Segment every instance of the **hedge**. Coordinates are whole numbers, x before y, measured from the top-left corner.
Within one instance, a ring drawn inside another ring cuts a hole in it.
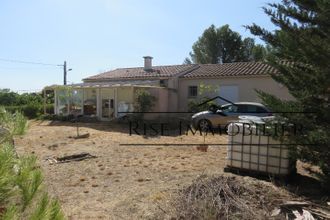
[[[14,113],[17,111],[22,112],[26,117],[31,118],[29,119],[35,118],[43,114],[44,113],[43,106],[42,104],[35,104],[33,103],[31,104],[19,106],[4,106],[6,110],[12,113]],[[46,112],[50,114],[53,114],[54,112],[54,105],[52,104],[47,104],[46,107]]]

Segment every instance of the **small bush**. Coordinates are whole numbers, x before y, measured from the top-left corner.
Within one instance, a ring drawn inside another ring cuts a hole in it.
[[[69,121],[73,119],[73,116],[71,115],[65,115],[67,116],[62,115],[48,114],[42,114],[37,117],[37,119],[42,120],[60,121]]]
[[[40,104],[32,103],[30,104],[29,104],[23,107],[22,110],[25,116],[31,119],[31,118],[35,118],[42,113],[42,106]]]
[[[156,101],[156,98],[149,93],[151,92],[149,92],[144,89],[140,89],[136,91],[136,100],[135,107],[136,111],[143,112],[147,112],[151,110],[154,106]]]
[[[135,101],[134,105],[135,104],[134,108],[136,112],[142,112],[137,114],[136,115],[137,119],[143,118],[144,112],[148,112],[152,110],[152,109],[155,105],[157,98],[150,94],[150,92],[144,89],[138,89],[136,92]]]
[[[18,111],[18,112],[22,112],[22,110],[23,106],[4,106],[5,110],[11,113],[14,113]]]
[[[54,104],[47,104],[46,107],[46,113],[49,114],[54,114]]]

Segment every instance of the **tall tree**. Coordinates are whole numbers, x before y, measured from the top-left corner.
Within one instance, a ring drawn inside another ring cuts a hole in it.
[[[264,61],[268,54],[270,50],[270,47],[266,47],[262,46],[264,45],[259,44],[255,45],[252,49],[252,56],[254,61]]]
[[[294,101],[286,101],[272,95],[258,91],[264,103],[275,111],[312,112],[303,114],[293,114],[277,115],[280,117],[284,117],[293,123],[302,124],[304,129],[304,136],[288,136],[288,142],[300,145],[294,149],[298,158],[320,166],[323,174],[324,185],[330,190],[330,150],[329,146],[330,140],[330,64],[329,60],[330,50],[330,0],[282,0],[282,3],[270,4],[264,8],[264,12],[269,16],[271,20],[278,28],[277,30],[272,32],[264,29],[255,24],[248,27],[253,34],[260,37],[273,48],[267,58],[267,62],[278,70],[277,74],[272,74],[273,79],[287,87],[291,95],[295,98]]]
[[[255,40],[252,38],[248,38],[250,37],[246,38],[242,41],[241,56],[243,60],[248,61],[253,61],[254,59],[254,54],[253,54],[255,46]]]
[[[225,25],[221,27],[217,28],[213,25],[212,25],[204,31],[201,37],[193,44],[192,49],[193,51],[190,53],[191,59],[194,63],[200,63],[204,64],[209,63],[226,63],[244,61],[255,61],[254,52],[255,42],[253,38],[248,38],[242,39],[240,34],[230,29],[229,25]]]
[[[190,58],[186,57],[183,62],[183,64],[192,64],[192,62]]]
[[[219,48],[218,47],[219,53],[219,59],[221,63],[227,63],[241,61],[246,61],[244,56],[243,56],[241,52],[243,52],[243,44],[242,39],[239,33],[232,31],[229,27],[229,25],[225,25],[217,29],[218,38],[218,42]]]
[[[219,55],[220,51],[219,50],[219,46],[218,35],[216,27],[212,25],[204,31],[202,36],[200,37],[199,37],[198,41],[194,43],[192,47],[193,51],[193,52],[189,53],[192,59],[195,63],[218,63],[219,61]]]

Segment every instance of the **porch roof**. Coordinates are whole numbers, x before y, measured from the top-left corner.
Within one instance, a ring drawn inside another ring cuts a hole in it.
[[[74,84],[66,85],[67,87],[78,88],[100,88],[119,87],[152,87],[165,88],[160,86],[159,85],[159,80],[141,80],[131,81],[133,80],[127,81],[128,80],[124,81],[119,81],[99,82],[87,82]],[[62,85],[51,85],[53,86],[49,86],[45,87],[48,89],[53,88],[51,89],[56,89],[56,87],[62,87]]]

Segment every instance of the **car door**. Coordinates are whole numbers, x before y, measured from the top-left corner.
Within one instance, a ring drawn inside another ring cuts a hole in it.
[[[221,116],[220,112],[219,115],[219,122],[221,125],[225,125],[229,123],[238,119],[238,115],[239,115],[238,111],[239,109],[239,105],[235,105],[231,104],[232,105],[228,105],[223,108],[222,109],[222,114],[226,115],[225,116]]]
[[[257,111],[257,106],[255,105],[246,105],[246,111],[245,115],[254,116],[259,116],[258,112]]]
[[[263,117],[270,116],[272,115],[269,110],[265,107],[257,106],[257,112],[259,117]]]
[[[262,117],[269,115],[268,111],[267,109],[257,105],[248,104],[250,105],[246,105],[246,112],[243,114],[246,115]]]

